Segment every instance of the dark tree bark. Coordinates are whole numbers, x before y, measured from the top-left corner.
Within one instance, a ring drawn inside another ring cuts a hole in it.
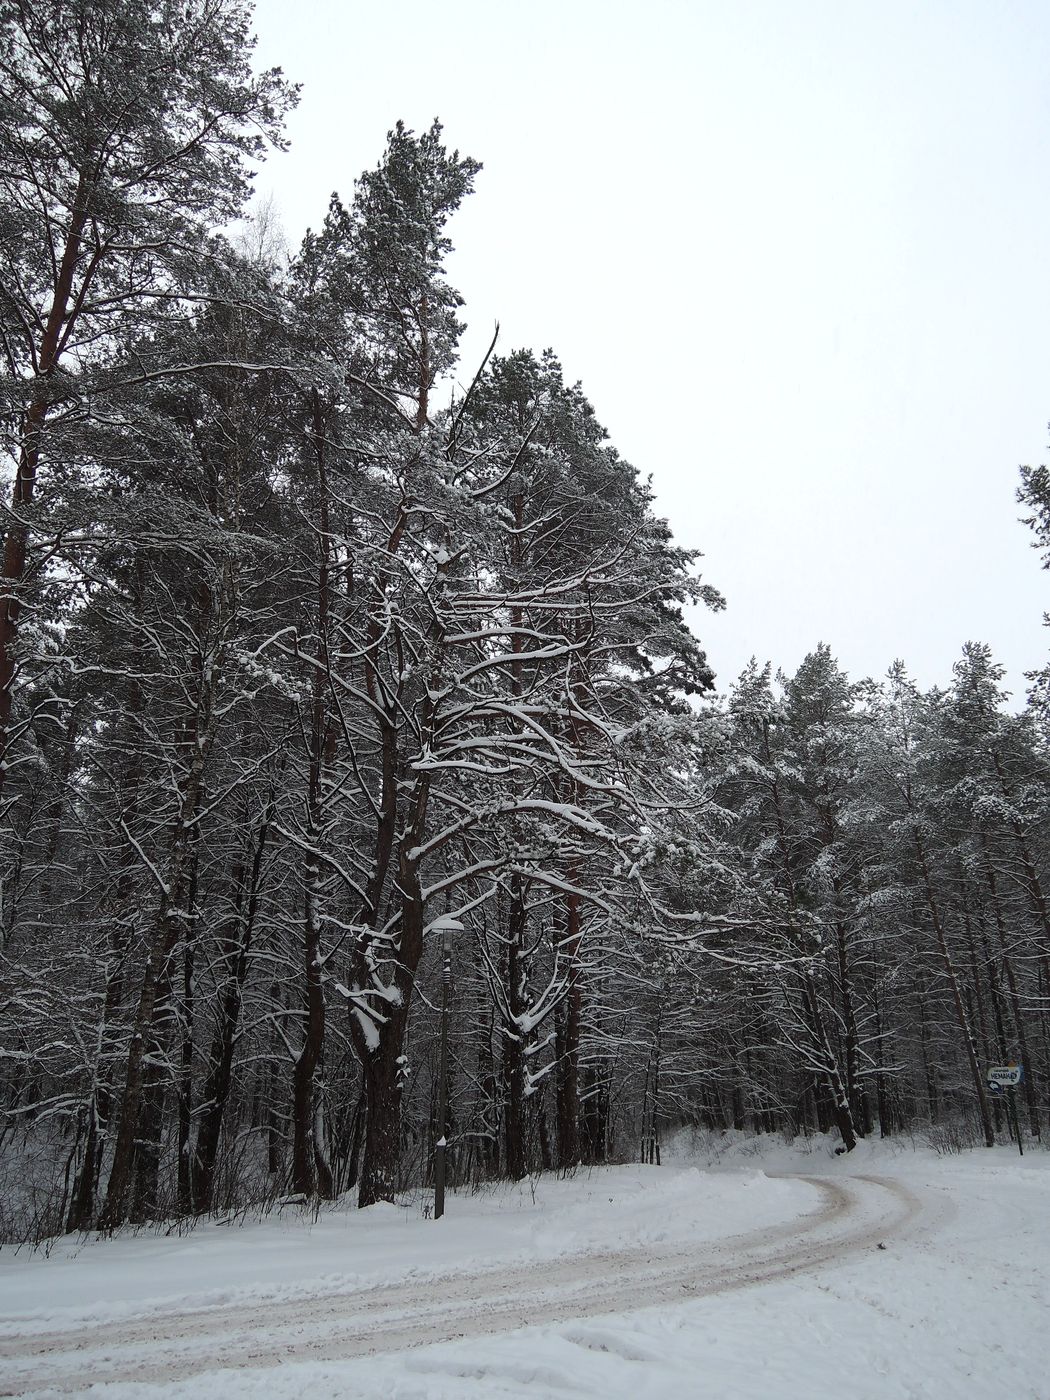
[[[235,911],[223,939],[222,957],[225,980],[220,992],[216,1023],[202,1096],[192,1170],[192,1207],[198,1213],[205,1213],[212,1208],[215,1169],[219,1143],[232,1085],[232,1069],[262,881],[262,865],[273,813],[272,793],[257,832],[249,872],[240,864],[234,870]]]
[[[526,1072],[525,1041],[520,1022],[527,1011],[525,948],[526,912],[521,878],[515,875],[512,879],[507,934],[507,976],[506,987],[509,1021],[502,1029],[502,1062],[505,1091],[504,1132],[506,1172],[511,1179],[520,1180],[528,1173],[528,1166],[525,1131],[525,1076]]]
[[[921,874],[926,903],[946,978],[951,991],[954,1008],[970,1071],[986,1146],[994,1148],[995,1140],[984,1083],[981,1073],[971,1028],[953,958],[947,940],[938,902],[934,890],[924,842],[916,827],[914,834],[914,844]]]
[[[565,896],[565,915],[564,932],[568,961],[571,968],[559,1049],[559,1069],[557,1089],[558,1165],[563,1169],[576,1165],[580,1159],[579,1110],[579,1056],[582,1019],[582,995],[579,960],[582,929],[580,896],[571,892]]]

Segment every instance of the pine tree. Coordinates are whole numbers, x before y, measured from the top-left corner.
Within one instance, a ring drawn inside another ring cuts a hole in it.
[[[157,4],[147,0],[8,0],[0,10],[0,308],[13,430],[6,445],[16,467],[4,553],[5,596],[0,601],[0,732],[6,749],[32,720],[20,711],[12,729],[15,671],[30,664],[30,646],[19,649],[18,630],[22,607],[40,592],[40,557],[84,522],[81,513],[65,499],[62,477],[79,455],[76,430],[104,395],[123,346],[149,326],[183,314],[218,253],[212,230],[237,214],[250,187],[248,162],[261,156],[266,138],[278,139],[281,117],[294,95],[276,71],[253,76],[247,15],[237,2]]]

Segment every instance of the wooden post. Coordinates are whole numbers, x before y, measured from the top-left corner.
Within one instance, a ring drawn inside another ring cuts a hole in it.
[[[444,1212],[447,1138],[447,1087],[448,1008],[450,976],[450,951],[447,927],[442,927],[442,975],[437,1128],[440,1135],[435,1145],[435,1193],[434,1220],[440,1219]]]
[[[436,921],[431,931],[441,933],[442,984],[441,997],[438,1100],[436,1125],[439,1136],[435,1144],[434,1167],[435,1198],[434,1205],[434,1220],[440,1219],[444,1212],[448,1117],[447,1106],[448,1052],[448,1028],[451,975],[451,954],[449,934],[463,931],[464,926],[456,919],[447,915]]]

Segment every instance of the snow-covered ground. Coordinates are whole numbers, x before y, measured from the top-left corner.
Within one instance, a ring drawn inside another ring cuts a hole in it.
[[[427,1400],[579,1399],[841,1400],[1050,1400],[1050,1268],[1046,1245],[1050,1213],[1050,1152],[1001,1149],[941,1157],[926,1149],[866,1143],[847,1158],[835,1158],[823,1141],[799,1148],[740,1140],[731,1144],[681,1143],[678,1160],[662,1168],[618,1167],[450,1197],[444,1221],[426,1219],[419,1203],[362,1212],[333,1207],[311,1222],[298,1214],[241,1225],[207,1223],[182,1236],[127,1235],[112,1241],[57,1245],[49,1256],[0,1253],[0,1394],[76,1394],[194,1400],[239,1396]]]

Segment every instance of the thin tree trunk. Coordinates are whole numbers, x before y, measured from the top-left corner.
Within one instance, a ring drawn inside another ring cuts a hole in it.
[[[565,896],[565,939],[570,971],[569,986],[565,1001],[565,1013],[559,1059],[559,1074],[557,1084],[558,1166],[563,1169],[577,1165],[580,1159],[579,1120],[579,1053],[582,1017],[582,995],[579,960],[582,928],[579,894],[570,893]]]
[[[1025,1019],[1022,1009],[1015,968],[1008,948],[1006,932],[998,891],[998,884],[990,856],[987,836],[981,832],[980,839],[983,865],[1008,992],[1008,999],[1024,1072],[1024,1091],[1032,1136],[1038,1138],[1040,1131],[1036,1070],[1029,1052]]]
[[[211,1210],[218,1148],[232,1083],[232,1064],[239,1029],[242,1004],[262,880],[262,864],[273,813],[273,796],[271,792],[254,845],[251,869],[246,882],[243,864],[234,871],[234,884],[237,891],[234,921],[238,926],[236,934],[228,935],[223,952],[226,980],[220,996],[218,1014],[209,1060],[209,1068],[203,1092],[192,1170],[193,1210],[199,1214]]]
[[[187,862],[193,837],[192,821],[198,809],[203,773],[213,737],[209,733],[199,745],[192,761],[179,818],[174,832],[168,864],[168,878],[154,922],[148,959],[143,975],[127,1058],[124,1088],[120,1105],[120,1120],[100,1228],[113,1229],[123,1223],[127,1214],[127,1200],[144,1089],[146,1048],[158,997],[169,959],[183,927],[181,910],[186,888]]]
[[[526,915],[521,877],[512,876],[508,925],[507,952],[507,996],[509,1020],[502,1033],[502,1063],[505,1091],[504,1129],[506,1170],[512,1180],[521,1180],[528,1172],[525,1138],[525,1046],[522,1025],[526,1009],[525,927]]]
[[[939,907],[934,891],[924,844],[917,828],[914,832],[914,843],[922,877],[926,903],[946,977],[949,985],[978,1105],[980,1119],[986,1146],[994,1148],[995,1140],[984,1083],[981,1074],[973,1037],[953,959],[947,941]]]

